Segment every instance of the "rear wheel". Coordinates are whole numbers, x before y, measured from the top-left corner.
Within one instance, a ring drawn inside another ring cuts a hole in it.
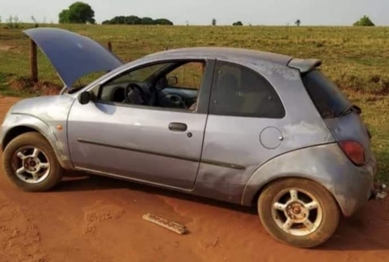
[[[271,235],[278,240],[293,246],[304,248],[310,248],[318,246],[326,242],[334,233],[338,226],[339,222],[340,212],[337,204],[330,193],[322,186],[312,181],[303,179],[290,178],[274,182],[265,188],[258,200],[258,211],[262,224]]]
[[[3,167],[5,172],[11,181],[20,188],[26,191],[38,192],[47,191],[54,187],[61,179],[64,171],[60,165],[51,146],[45,138],[41,134],[34,132],[30,132],[21,135],[12,140],[7,146],[4,151],[3,158]]]

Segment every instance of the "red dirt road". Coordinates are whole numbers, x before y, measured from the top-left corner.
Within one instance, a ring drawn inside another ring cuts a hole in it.
[[[276,242],[265,232],[254,210],[171,192],[112,179],[91,176],[65,179],[57,189],[48,193],[25,193],[11,185],[1,170],[0,177],[0,262],[14,261],[105,261],[143,261],[289,261],[309,262],[334,261],[389,261],[389,200],[370,202],[351,219],[344,219],[335,235],[328,243],[316,250],[306,250],[293,248]],[[149,212],[171,219],[187,226],[191,233],[181,236],[143,220],[142,216]],[[16,100],[12,98],[0,98],[0,120]]]

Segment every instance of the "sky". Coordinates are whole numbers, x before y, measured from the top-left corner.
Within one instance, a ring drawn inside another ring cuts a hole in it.
[[[389,26],[389,0],[81,0],[91,5],[95,13],[95,18],[98,23],[118,15],[136,15],[140,17],[167,18],[175,24],[207,25],[211,24],[212,18],[216,19],[218,25],[229,25],[237,21],[241,21],[245,24],[260,25],[293,25],[297,18],[301,20],[302,25],[351,25],[364,15],[368,15],[376,25]],[[77,0],[0,0],[0,13],[3,23],[11,15],[15,15],[24,22],[32,22],[31,15],[39,22],[58,23],[58,14]]]

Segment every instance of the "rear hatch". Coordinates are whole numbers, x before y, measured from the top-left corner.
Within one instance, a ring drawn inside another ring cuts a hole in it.
[[[360,116],[362,112],[358,106],[352,104],[345,95],[341,92],[337,86],[318,69],[315,69],[302,74],[302,79],[306,89],[322,118],[323,118],[335,139],[352,162],[357,165],[362,165],[373,158],[370,141],[371,137],[370,133]],[[364,159],[363,163],[359,160],[353,159],[360,157],[362,153]]]

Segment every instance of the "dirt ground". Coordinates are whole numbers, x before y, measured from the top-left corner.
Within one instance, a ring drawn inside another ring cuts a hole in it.
[[[0,180],[0,262],[13,261],[105,261],[189,261],[316,261],[389,261],[389,200],[370,202],[352,218],[343,220],[336,234],[328,243],[316,250],[306,250],[293,248],[276,242],[265,232],[254,210],[227,204],[107,178],[82,176],[66,178],[55,191],[47,193],[24,193],[9,183],[1,169]],[[149,212],[159,215],[186,225],[191,232],[187,235],[181,236],[143,220],[142,216]],[[0,120],[16,99],[2,97],[0,101]]]

